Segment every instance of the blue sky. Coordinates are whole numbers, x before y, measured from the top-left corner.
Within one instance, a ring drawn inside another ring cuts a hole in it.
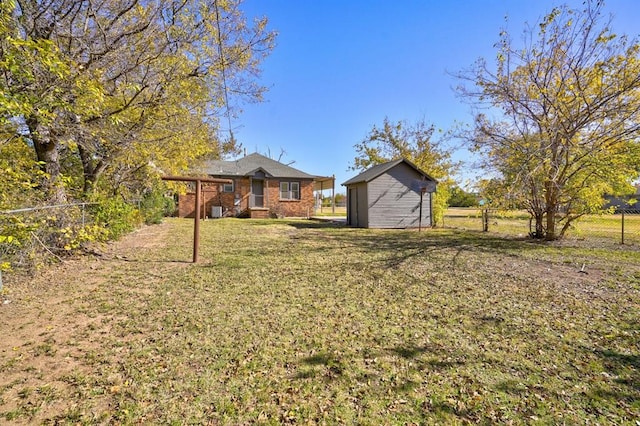
[[[245,0],[242,7],[248,17],[265,16],[269,18],[269,28],[278,32],[276,47],[262,65],[260,83],[270,88],[263,103],[242,106],[244,112],[232,123],[235,136],[248,152],[270,153],[277,159],[282,149],[286,152],[282,161],[311,174],[336,177],[336,192],[345,192],[340,184],[358,173],[348,170],[356,155],[354,145],[362,140],[375,124],[380,124],[386,116],[392,121],[405,120],[412,122],[422,119],[445,131],[458,122],[471,123],[470,108],[457,97],[453,89],[459,82],[450,75],[469,67],[481,56],[492,62],[496,55],[494,45],[502,28],[506,28],[517,43],[526,23],[535,24],[554,6],[564,4],[580,9],[583,0],[560,2],[544,0],[460,0],[456,1],[414,0]],[[604,12],[613,15],[613,28],[616,33],[636,36],[640,31],[640,4],[635,0],[607,0]],[[478,173],[469,154],[456,148],[454,141],[451,147],[455,159],[465,162],[460,181],[472,180]]]

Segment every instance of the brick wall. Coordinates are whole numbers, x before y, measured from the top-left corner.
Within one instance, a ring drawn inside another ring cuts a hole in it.
[[[196,215],[194,213],[195,197],[195,193],[188,193],[186,194],[179,195],[178,206],[178,217],[187,217],[192,218]]]
[[[301,200],[280,200],[280,180],[272,179],[266,179],[264,188],[266,213],[260,213],[260,217],[269,216],[269,213],[284,217],[306,217],[314,212],[315,201],[313,194],[314,185],[312,181],[300,181]],[[250,181],[249,178],[235,179],[234,193],[228,193],[222,192],[222,186],[218,184],[204,186],[202,195],[205,215],[211,216],[211,206],[223,206],[223,214],[230,210],[235,211],[234,215],[247,210],[249,207]],[[188,193],[179,196],[178,211],[179,217],[194,217],[195,193]],[[239,208],[234,207],[235,198],[240,200]]]
[[[211,217],[211,206],[223,206],[223,211],[227,208],[233,207],[234,199],[234,194],[222,192],[220,184],[210,184],[203,187],[202,194],[203,212],[206,217]],[[194,210],[195,202],[195,193],[189,193],[179,196],[178,209],[178,216],[192,218],[195,216]]]
[[[279,191],[280,185],[280,180],[270,180],[268,183],[268,199],[267,203],[270,210],[280,216],[287,217],[306,217],[313,214],[315,202],[313,193],[314,187],[313,181],[299,181],[300,185],[301,196],[301,200],[280,200],[280,195]],[[282,180],[285,181],[296,181],[294,180]]]
[[[219,188],[216,186],[214,187],[204,187],[202,190],[202,199],[201,201],[204,206],[202,211],[206,217],[211,217],[211,207],[223,205],[219,201],[231,197],[231,205],[233,205],[233,194],[229,193],[220,192]],[[196,202],[196,194],[192,192],[187,194],[181,195],[178,199],[178,217],[194,217],[195,215],[194,209]]]

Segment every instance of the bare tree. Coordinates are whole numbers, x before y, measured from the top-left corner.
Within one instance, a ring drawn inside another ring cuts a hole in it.
[[[619,192],[630,188],[630,183],[640,173],[640,149],[637,140],[640,128],[640,65],[638,54],[640,47],[637,40],[615,35],[602,15],[602,2],[587,1],[584,10],[574,10],[564,7],[553,9],[538,26],[525,30],[522,48],[515,47],[507,31],[501,33],[495,68],[489,67],[485,60],[479,60],[470,72],[461,73],[460,78],[474,84],[472,88],[460,86],[459,93],[478,108],[473,131],[467,137],[486,160],[485,165],[500,181],[506,198],[516,199],[527,208],[535,222],[535,237],[553,240],[563,236],[573,221],[585,214],[601,208],[604,202],[602,194]]]

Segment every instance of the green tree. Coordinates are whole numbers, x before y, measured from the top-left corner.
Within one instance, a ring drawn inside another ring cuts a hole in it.
[[[42,174],[34,158],[32,149],[23,138],[14,138],[12,139],[5,139],[4,143],[0,145],[0,210],[8,210],[26,207],[38,204],[41,200],[41,192],[35,190],[39,185],[42,180]]]
[[[3,86],[14,99],[26,100],[15,107],[2,102],[0,115],[22,125],[17,127],[28,138],[45,173],[50,201],[61,202],[69,196],[61,182],[68,182],[64,174],[77,177],[85,196],[95,189],[99,179],[107,177],[106,186],[113,188],[116,181],[140,175],[139,171],[153,164],[143,175],[186,168],[191,161],[209,151],[220,156],[222,149],[235,149],[234,139],[224,141],[220,136],[220,118],[235,99],[253,101],[260,100],[264,89],[254,82],[260,63],[273,47],[274,33],[266,30],[266,18],[249,24],[241,12],[239,0],[164,0],[153,2],[134,0],[116,0],[98,3],[86,0],[27,0],[3,3],[3,38],[0,43],[5,59],[0,64],[4,79]]]
[[[456,207],[472,207],[478,205],[478,200],[475,195],[464,190],[459,187],[454,185],[450,189],[450,197],[448,201],[449,206]]]
[[[52,125],[55,121],[54,110],[66,110],[70,107],[63,86],[56,86],[53,81],[63,81],[69,76],[70,70],[69,66],[54,43],[48,39],[26,37],[15,18],[16,1],[11,0],[0,3],[0,123],[1,143],[14,143],[25,136],[25,128],[29,136],[30,145],[35,151],[34,160],[44,172],[38,175],[44,193],[55,202],[63,202],[66,198],[62,187],[59,183],[60,170],[59,150],[48,149],[52,146],[40,142],[54,138]]]
[[[386,117],[380,127],[374,125],[363,141],[355,145],[356,154],[352,170],[361,171],[375,165],[401,158],[406,158],[438,181],[438,188],[433,199],[434,223],[440,223],[447,206],[447,202],[449,198],[449,189],[453,183],[451,176],[458,165],[451,160],[450,153],[441,147],[441,142],[432,139],[436,128],[422,119],[411,125],[405,121],[392,122]]]
[[[4,217],[0,226],[0,253],[14,253],[31,260],[33,253],[18,253],[19,247],[34,235],[49,248],[67,251],[88,240],[118,237],[143,220],[155,222],[164,211],[158,207],[165,201],[159,175],[178,173],[187,169],[204,155],[218,157],[238,148],[234,137],[223,137],[223,118],[232,119],[240,102],[261,101],[264,88],[256,84],[260,64],[273,48],[275,34],[267,29],[267,18],[248,22],[241,10],[241,0],[108,0],[1,0],[0,5],[0,208],[9,209],[82,200],[101,202],[91,208],[96,225],[80,229],[76,219],[79,209],[49,210],[45,218],[32,214],[28,220],[18,216]],[[131,200],[144,200],[134,206]]]
[[[460,93],[479,107],[490,107],[490,113],[477,113],[473,130],[467,137],[486,160],[485,166],[495,178],[492,182],[492,193],[502,195],[493,202],[522,205],[529,211],[535,223],[534,237],[550,240],[562,238],[572,222],[585,214],[599,210],[604,204],[603,194],[615,194],[632,190],[630,183],[640,174],[640,147],[637,139],[640,128],[640,64],[638,56],[640,46],[636,40],[614,34],[608,21],[603,20],[602,2],[587,1],[584,10],[575,10],[564,7],[553,9],[536,28],[529,28],[525,33],[523,48],[515,48],[507,31],[501,33],[495,69],[491,69],[483,59],[479,61],[471,72],[459,76],[475,84],[475,88],[459,87]]]

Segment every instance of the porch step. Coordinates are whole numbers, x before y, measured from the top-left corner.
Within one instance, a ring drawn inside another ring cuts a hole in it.
[[[249,217],[253,219],[268,219],[270,216],[269,208],[265,208],[251,207],[253,208],[249,208]]]

